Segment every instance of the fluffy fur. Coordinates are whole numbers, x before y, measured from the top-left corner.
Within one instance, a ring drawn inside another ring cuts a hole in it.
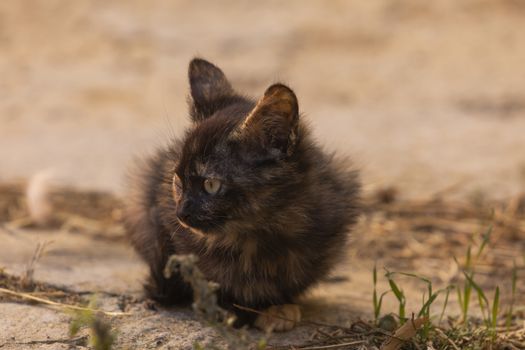
[[[132,244],[149,266],[151,273],[146,289],[150,297],[164,304],[183,303],[191,300],[192,290],[177,274],[168,280],[163,277],[162,272],[169,256],[173,254],[196,254],[199,258],[198,266],[208,279],[220,283],[219,301],[227,308],[234,303],[258,309],[289,303],[327,274],[343,253],[349,230],[358,217],[359,185],[356,174],[330,155],[324,153],[311,137],[307,127],[301,120],[296,96],[291,89],[281,84],[271,85],[257,103],[236,93],[220,69],[205,60],[195,59],[190,63],[189,76],[191,90],[190,111],[192,125],[181,140],[174,140],[140,165],[136,178],[131,185],[132,195],[128,202],[126,224]],[[219,191],[212,195],[203,189],[205,179],[216,179],[221,182]]]

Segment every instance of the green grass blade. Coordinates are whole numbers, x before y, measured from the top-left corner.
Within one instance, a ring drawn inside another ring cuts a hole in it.
[[[424,316],[430,316],[430,307],[437,297],[439,293],[439,291],[434,294],[430,296],[430,297],[423,305],[421,309],[418,314],[418,318]]]
[[[472,288],[471,284],[467,281],[465,283],[463,297],[464,305],[463,303],[464,310],[464,314],[465,322],[467,318],[470,305],[471,296]]]
[[[460,288],[456,288],[456,289],[458,296],[458,301],[460,305],[461,310],[463,313],[464,309],[464,304],[462,296],[461,290]]]
[[[497,324],[497,318],[499,311],[499,304],[500,290],[498,285],[496,288],[494,299],[493,301],[492,312],[492,318],[491,323],[492,329],[495,329]]]
[[[470,285],[475,289],[478,294],[482,298],[486,305],[489,305],[488,300],[484,292],[480,286],[474,281],[473,277],[469,276],[464,270],[463,273],[467,279]]]
[[[478,294],[478,301],[480,308],[483,320],[487,327],[490,327],[490,311],[489,309],[486,315],[485,309],[486,311],[485,307],[484,303],[485,303],[480,294]],[[487,308],[488,310],[488,306],[487,304]]]
[[[390,275],[392,275],[396,274],[405,276],[417,279],[422,281],[428,284],[429,285],[433,284],[432,283],[429,279],[423,276],[411,273],[401,272],[390,272]]]
[[[373,306],[375,321],[377,321],[379,314],[380,310],[378,308],[378,302],[377,293],[375,289],[374,288],[373,295]]]
[[[480,306],[484,319],[488,326],[490,326],[490,313],[491,315],[490,305],[486,296],[484,292],[480,286],[476,283],[472,277],[467,274],[464,270],[463,273],[467,279],[470,286],[476,290],[478,297]],[[485,318],[485,306],[487,309],[487,315]]]
[[[387,292],[383,292],[380,297],[378,302],[377,311],[377,318],[379,318],[380,314],[380,313],[382,306],[383,299],[386,294],[388,294],[389,291],[385,291]]]
[[[373,308],[374,312],[375,320],[376,324],[380,311],[378,308],[378,301],[376,285],[377,283],[377,275],[376,266],[374,263],[373,274]]]
[[[404,294],[400,288],[397,285],[393,279],[389,278],[389,284],[392,291],[399,302],[402,302],[404,299]]]
[[[472,263],[471,250],[471,246],[468,246],[467,251],[465,267],[466,270],[470,271]]]
[[[391,277],[392,273],[388,272],[387,275],[388,280],[391,290],[394,294],[399,304],[399,310],[398,315],[400,320],[400,324],[404,324],[405,320],[405,308],[406,300],[405,296],[403,292]]]
[[[479,257],[482,253],[484,249],[487,245],[489,243],[493,228],[493,227],[494,226],[490,225],[482,236],[482,243],[477,253],[476,257],[479,258]]]
[[[446,292],[444,304],[441,312],[438,325],[441,324],[446,308],[448,303],[450,292],[451,289],[455,287],[454,286],[450,286],[446,288]],[[460,295],[462,294],[460,293],[459,293]]]

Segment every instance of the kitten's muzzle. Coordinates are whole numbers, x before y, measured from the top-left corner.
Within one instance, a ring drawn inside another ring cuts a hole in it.
[[[179,208],[176,213],[177,219],[182,223],[186,225],[189,225],[191,220],[191,216],[190,211],[182,207],[183,208]]]
[[[178,221],[185,227],[199,227],[199,222],[198,218],[195,214],[195,209],[191,203],[192,202],[184,201],[180,203],[177,209],[176,214]]]

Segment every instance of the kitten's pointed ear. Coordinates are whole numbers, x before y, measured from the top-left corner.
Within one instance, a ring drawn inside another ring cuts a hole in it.
[[[191,114],[193,121],[200,121],[210,116],[223,104],[224,100],[234,95],[234,91],[223,72],[217,67],[208,61],[198,58],[194,58],[189,65],[188,73],[190,85],[191,97]]]
[[[271,151],[276,150],[283,154],[291,155],[294,149],[297,133],[299,116],[297,99],[295,93],[288,87],[279,83],[271,86],[265,91],[264,95],[258,102],[255,107],[245,119],[237,131],[237,135],[245,139],[255,140],[267,150]]]

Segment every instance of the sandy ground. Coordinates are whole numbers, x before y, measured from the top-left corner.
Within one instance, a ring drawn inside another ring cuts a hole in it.
[[[509,198],[523,190],[525,175],[525,5],[519,0],[479,0],[424,2],[415,0],[278,2],[206,1],[100,1],[30,0],[0,2],[0,182],[29,177],[44,169],[53,169],[64,182],[80,188],[100,189],[120,194],[126,190],[122,180],[134,154],[145,154],[188,125],[186,107],[188,61],[197,54],[221,66],[238,90],[257,97],[271,82],[284,81],[296,90],[304,117],[309,120],[317,137],[329,149],[350,155],[361,170],[366,192],[390,185],[397,187],[402,198],[423,198],[454,185],[451,197],[464,198],[483,195],[492,198]],[[22,273],[37,241],[54,240],[52,253],[43,258],[36,273],[37,279],[81,290],[139,295],[144,268],[126,244],[51,231],[22,231],[15,236],[0,230],[0,266],[13,273]],[[345,277],[344,284],[324,284],[312,294],[308,314],[335,322],[370,313],[370,260],[349,259],[336,273]],[[196,340],[210,338],[210,330],[200,326],[186,309],[168,313],[142,312],[131,321],[119,323],[120,339],[127,339],[126,346],[188,348]],[[0,328],[0,348],[21,348],[14,343],[50,338],[59,339],[67,335],[68,317],[43,308],[2,302],[0,316],[6,327]],[[60,348],[58,343],[24,345],[36,348]],[[102,298],[109,308],[116,306],[113,296]],[[300,339],[306,330],[300,328],[289,339]],[[433,271],[446,270],[437,260]]]

